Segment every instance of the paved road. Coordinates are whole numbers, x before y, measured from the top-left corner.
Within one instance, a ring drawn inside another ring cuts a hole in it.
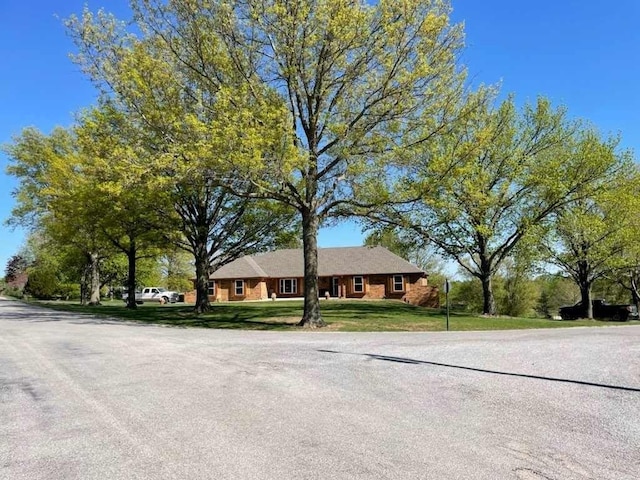
[[[635,480],[640,478],[640,327],[623,327],[504,332],[346,334],[325,332],[255,332],[168,328],[128,324],[48,311],[0,300],[0,479],[105,479],[491,479],[542,480],[589,479]]]

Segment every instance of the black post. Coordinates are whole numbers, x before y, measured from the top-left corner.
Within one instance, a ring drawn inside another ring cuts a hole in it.
[[[450,311],[449,299],[450,283],[448,279],[446,279],[445,284],[446,304],[446,330],[449,331],[449,327]]]

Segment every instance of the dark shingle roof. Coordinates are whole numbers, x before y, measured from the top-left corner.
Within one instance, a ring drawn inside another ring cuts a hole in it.
[[[319,276],[364,275],[387,274],[424,273],[422,270],[382,247],[366,247],[318,248],[318,258]],[[300,277],[304,275],[303,249],[285,249],[242,257],[220,268],[211,275],[210,279],[259,278],[279,278]]]

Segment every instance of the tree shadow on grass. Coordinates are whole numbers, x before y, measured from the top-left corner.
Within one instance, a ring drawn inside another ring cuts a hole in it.
[[[50,302],[37,305],[50,309],[76,313],[94,315],[99,318],[119,319],[148,324],[156,324],[189,327],[232,329],[277,330],[294,330],[303,313],[303,303],[299,301],[282,302],[218,303],[212,304],[210,312],[199,314],[194,312],[193,306],[184,304],[170,305],[144,304],[135,309],[128,309],[119,301],[107,302],[98,306],[85,306],[75,303]],[[344,321],[359,321],[367,319],[376,319],[391,323],[395,321],[404,321],[412,317],[423,320],[434,315],[434,311],[410,305],[397,301],[350,301],[321,301],[321,311],[328,323]]]
[[[450,368],[489,374],[524,378],[531,379],[565,383],[618,390],[634,392],[640,392],[640,388],[605,384],[577,380],[518,373],[493,370],[429,361],[376,354],[344,352],[322,349],[318,352],[326,353],[364,356],[372,359],[396,363],[418,365],[426,365]]]
[[[88,306],[75,303],[62,303],[53,302],[44,304],[30,304],[23,310],[5,315],[0,314],[1,318],[39,322],[68,321],[75,324],[111,324],[149,326],[157,325],[162,326],[257,330],[294,330],[303,310],[294,306],[271,307],[267,309],[253,307],[241,308],[237,305],[231,306],[214,306],[211,311],[203,314],[196,314],[190,305],[142,305],[135,309],[128,309],[122,304],[107,303],[96,306]],[[67,314],[83,316],[81,318],[71,316]]]

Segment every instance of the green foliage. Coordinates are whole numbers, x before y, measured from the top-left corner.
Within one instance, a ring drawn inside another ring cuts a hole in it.
[[[619,272],[612,272],[607,276],[595,281],[592,288],[592,294],[594,299],[603,299],[612,304],[629,304],[634,302],[631,292],[624,285],[620,283],[617,276]]]
[[[161,258],[160,261],[162,276],[162,282],[158,285],[163,285],[170,290],[184,292],[193,290],[194,269],[192,264],[189,259],[187,252],[177,250],[166,252]]]
[[[473,313],[482,312],[483,302],[483,296],[481,283],[475,279],[468,279],[466,280],[452,282],[452,289],[450,293],[450,301],[453,308],[464,312]]]
[[[63,175],[67,162],[72,164],[75,153],[73,138],[68,130],[58,127],[53,130],[50,135],[46,135],[31,127],[23,130],[20,135],[14,138],[12,143],[2,147],[10,159],[6,172],[20,180],[19,186],[14,192],[16,201],[9,224],[23,226],[30,228],[38,224],[42,217],[49,212],[49,202],[55,197],[57,189],[56,185]]]
[[[580,295],[579,290],[573,281],[561,275],[544,275],[537,278],[536,282],[540,291],[540,295],[536,309],[537,314],[543,317],[548,318],[558,315],[559,307],[573,305],[580,300]]]
[[[24,290],[21,288],[13,287],[7,286],[9,287],[4,287],[0,292],[3,295],[9,297],[20,299],[24,298]]]
[[[451,128],[445,136],[440,137],[410,164],[405,166],[405,158],[397,160],[404,177],[393,196],[400,196],[409,191],[422,198],[405,209],[389,209],[369,215],[376,219],[390,222],[416,232],[484,284],[484,313],[493,314],[497,311],[490,282],[502,264],[519,248],[533,252],[530,244],[523,248],[529,240],[545,233],[551,215],[614,185],[622,172],[630,173],[629,154],[617,152],[617,139],[601,139],[594,130],[568,120],[564,108],[553,109],[548,101],[541,97],[535,105],[525,105],[519,113],[511,97],[494,108],[491,92],[481,91],[468,100],[477,106]]]
[[[209,9],[197,2],[172,2],[168,4],[141,1],[134,3],[139,36],[130,35],[114,17],[100,12],[95,15],[85,9],[82,18],[72,17],[67,23],[81,50],[76,59],[96,83],[108,86],[105,93],[118,112],[124,112],[144,152],[145,166],[138,166],[152,182],[154,191],[166,193],[170,208],[162,210],[167,221],[176,215],[175,224],[181,226],[181,232],[167,235],[176,245],[193,254],[198,282],[198,309],[207,309],[206,282],[209,273],[244,254],[271,248],[282,240],[288,241],[293,212],[265,200],[254,202],[253,197],[263,196],[254,183],[247,181],[241,173],[268,156],[267,152],[292,147],[281,135],[289,122],[282,100],[267,85],[249,85],[219,35],[220,25],[213,16],[223,13],[214,8]],[[130,177],[140,178],[140,171],[128,167]]]
[[[412,261],[412,257],[415,257],[414,252],[417,250],[416,243],[401,237],[397,229],[389,226],[384,227],[370,232],[364,240],[364,246],[382,246],[395,254],[408,261]]]
[[[496,300],[496,311],[498,315],[517,317],[527,317],[536,316],[541,293],[537,282],[524,272],[505,268],[493,278],[493,287]],[[476,314],[483,312],[484,300],[481,282],[476,277],[465,280],[452,282],[451,303],[454,309]]]
[[[498,312],[504,315],[516,317],[525,317],[534,315],[536,307],[539,301],[540,294],[534,281],[519,272],[507,276],[504,278],[501,290],[497,296],[497,302]]]
[[[462,27],[449,25],[450,3],[443,1],[381,1],[374,4],[341,0],[302,0],[292,3],[278,0],[217,2],[134,0],[135,35],[128,32],[125,25],[107,14],[84,11],[82,18],[72,17],[67,24],[80,50],[76,60],[96,83],[109,86],[105,92],[113,95],[121,107],[146,127],[146,141],[155,147],[181,189],[181,199],[197,198],[200,202],[188,204],[182,220],[193,214],[191,206],[212,205],[206,199],[220,195],[219,186],[242,196],[277,200],[301,213],[304,241],[315,246],[318,226],[330,216],[356,206],[360,190],[369,188],[368,181],[384,170],[387,154],[392,149],[407,149],[436,134],[456,115],[448,110],[457,103],[465,77],[455,62],[462,43]],[[320,324],[317,289],[317,258],[306,259],[305,320]],[[206,274],[202,261],[202,239],[188,245],[195,255],[199,292]],[[210,253],[228,249],[215,247]],[[291,221],[279,222],[280,229]]]
[[[139,289],[146,286],[165,286],[165,278],[162,271],[162,267],[158,257],[147,257],[138,260],[137,264],[136,287]]]
[[[386,225],[370,231],[364,240],[364,245],[371,246],[382,246],[404,259],[412,263],[431,275],[440,275],[444,276],[445,265],[441,257],[428,245],[423,244],[418,236],[411,232],[408,233],[397,227]]]
[[[56,295],[60,289],[60,282],[55,270],[55,266],[48,264],[37,264],[32,266],[29,272],[29,278],[24,290],[24,292],[39,299],[49,299]]]
[[[60,283],[57,289],[57,293],[62,299],[67,300],[79,300],[81,297],[81,289],[79,283]]]
[[[77,260],[78,252],[72,245],[63,246],[57,243],[53,238],[45,236],[47,230],[42,230],[41,233],[33,233],[28,236],[26,243],[22,250],[24,256],[32,259],[31,263],[27,269],[28,279],[24,289],[24,293],[34,297],[43,299],[55,297],[66,298],[79,297],[78,290],[79,273],[76,269],[73,260]]]
[[[634,252],[637,248],[638,218],[640,183],[640,173],[626,156],[616,157],[614,153],[615,143],[601,145],[600,154],[617,160],[618,169],[600,180],[602,187],[591,194],[558,210],[551,218],[550,228],[547,235],[540,237],[540,247],[551,263],[559,267],[564,273],[572,278],[580,290],[582,303],[591,305],[593,285],[598,282],[611,288],[612,284],[605,279],[609,276],[621,276],[626,271],[633,271]],[[603,290],[600,298],[614,296]],[[634,289],[630,288],[632,295]]]

